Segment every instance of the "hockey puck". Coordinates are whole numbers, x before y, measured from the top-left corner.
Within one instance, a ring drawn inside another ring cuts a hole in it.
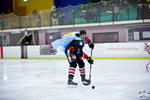
[[[95,89],[95,86],[92,86],[92,89]]]

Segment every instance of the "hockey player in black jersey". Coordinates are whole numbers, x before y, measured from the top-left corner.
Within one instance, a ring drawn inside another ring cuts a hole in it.
[[[69,67],[68,76],[68,80],[67,84],[70,85],[79,85],[73,81],[74,76],[77,65],[79,66],[79,69],[82,83],[85,85],[89,85],[90,84],[90,80],[88,79],[86,79],[85,64],[82,58],[88,59],[86,60],[91,64],[93,64],[93,62],[92,58],[88,56],[88,55],[83,52],[83,48],[85,44],[85,42],[87,42],[90,48],[93,49],[94,47],[94,45],[89,38],[86,38],[86,32],[85,30],[81,30],[78,35],[77,33],[76,36],[78,36],[79,39],[73,39],[67,46],[65,50],[65,53],[69,62],[70,66]]]

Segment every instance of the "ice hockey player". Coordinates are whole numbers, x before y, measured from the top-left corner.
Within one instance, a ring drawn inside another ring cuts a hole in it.
[[[83,48],[85,43],[87,42],[90,48],[93,49],[94,49],[94,44],[88,37],[87,39],[86,32],[85,30],[81,30],[81,31],[77,33],[76,31],[75,35],[71,34],[72,33],[67,34],[61,39],[57,40],[53,42],[52,43],[52,47],[53,45],[54,49],[58,50],[60,49],[64,51],[68,60],[68,61],[70,65],[68,75],[68,80],[67,84],[70,85],[78,85],[77,83],[73,81],[74,76],[77,65],[79,66],[80,76],[81,74],[81,80],[84,85],[88,85],[90,84],[90,80],[88,79],[86,79],[85,64],[82,58],[88,59],[86,60],[91,64],[93,64],[93,59],[83,52]]]

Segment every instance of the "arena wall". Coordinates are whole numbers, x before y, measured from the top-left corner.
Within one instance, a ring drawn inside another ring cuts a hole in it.
[[[70,32],[75,32],[80,30],[84,30],[83,29],[87,31],[87,35],[92,39],[92,33],[97,33],[112,32],[118,32],[119,40],[119,42],[126,42],[127,40],[127,30],[125,29],[127,29],[125,25],[118,25],[114,26],[102,26],[98,27],[100,26],[94,27],[81,27],[77,28],[79,27],[62,29],[59,30],[62,34],[63,35]]]

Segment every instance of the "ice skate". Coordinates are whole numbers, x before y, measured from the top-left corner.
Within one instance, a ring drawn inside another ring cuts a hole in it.
[[[81,75],[81,80],[83,85],[90,85],[91,81],[90,80],[85,78],[85,75],[83,75],[82,77]]]
[[[75,85],[75,86],[79,84],[74,82],[73,83],[73,79],[69,79],[67,84],[70,85]]]

